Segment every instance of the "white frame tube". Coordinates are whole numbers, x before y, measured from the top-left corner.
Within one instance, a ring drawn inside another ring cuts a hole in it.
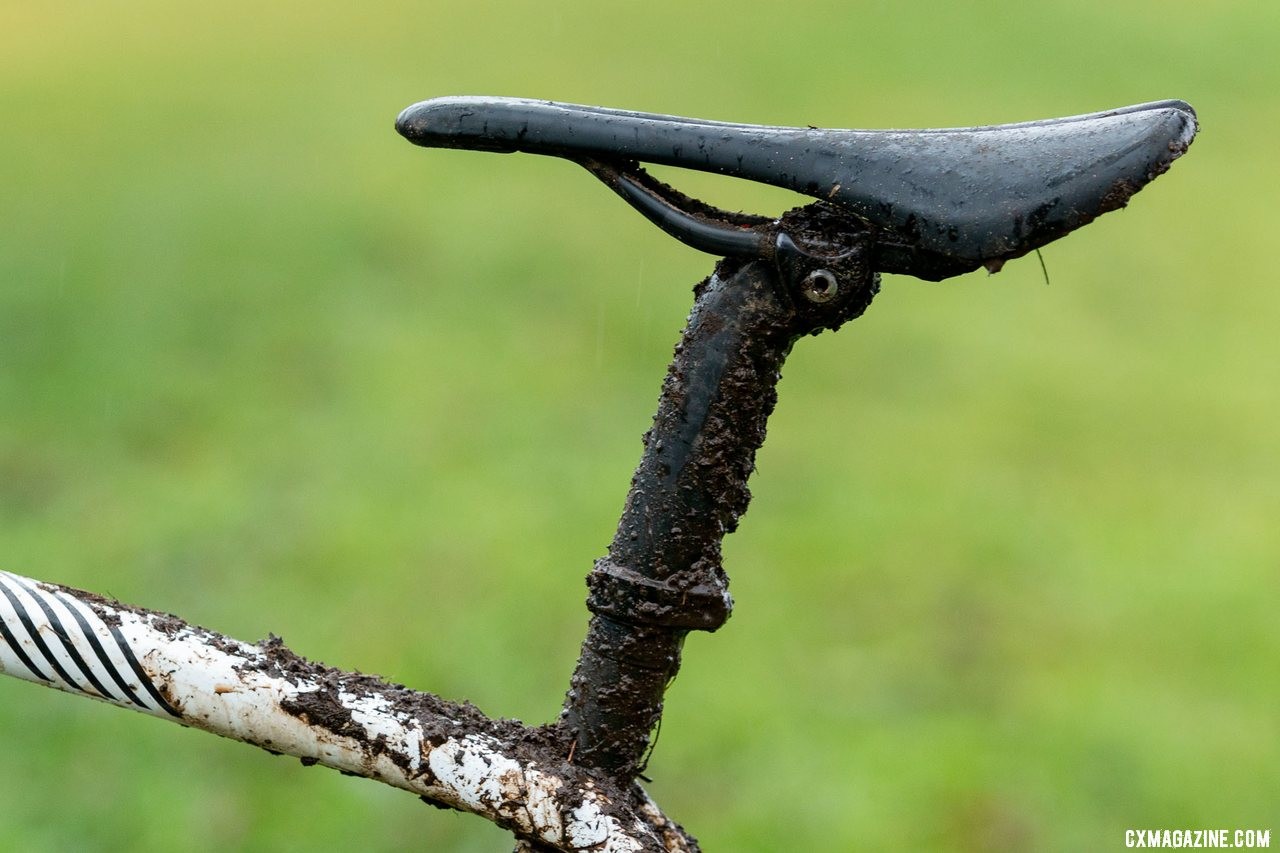
[[[440,804],[480,815],[526,839],[569,851],[689,850],[688,838],[644,796],[632,805],[606,782],[569,763],[572,756],[549,751],[550,741],[530,744],[530,729],[486,719],[478,711],[362,675],[346,673],[306,661],[274,638],[255,645],[237,641],[163,613],[136,608],[89,593],[0,571],[0,673],[114,704],[401,788]]]

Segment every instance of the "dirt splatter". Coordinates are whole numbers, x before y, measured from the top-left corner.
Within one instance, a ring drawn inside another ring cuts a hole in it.
[[[1140,187],[1121,177],[1114,182],[1099,203],[1099,215],[1125,207],[1132,196],[1139,191]]]
[[[576,736],[578,763],[600,768],[626,783],[640,771],[653,729],[661,717],[664,691],[678,670],[683,642],[689,629],[717,630],[729,616],[728,578],[721,565],[721,540],[736,528],[750,501],[749,479],[775,403],[782,365],[797,338],[834,328],[863,312],[878,289],[878,279],[867,263],[862,232],[851,233],[849,215],[821,202],[785,214],[778,225],[788,236],[776,260],[724,260],[713,276],[695,286],[696,302],[662,388],[658,407],[608,556],[598,561],[588,580],[592,618],[561,718]],[[830,272],[842,286],[835,298],[818,304],[803,295],[800,282],[817,268]]]

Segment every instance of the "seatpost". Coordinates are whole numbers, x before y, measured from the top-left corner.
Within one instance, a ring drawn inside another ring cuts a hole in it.
[[[628,780],[641,771],[650,736],[661,716],[665,689],[678,672],[683,642],[689,630],[716,631],[729,617],[732,604],[721,560],[721,542],[747,510],[750,494],[747,484],[774,405],[782,363],[798,337],[834,328],[863,312],[878,289],[878,277],[867,265],[865,245],[846,233],[839,255],[816,256],[806,249],[817,244],[798,235],[820,231],[821,211],[813,205],[783,217],[772,260],[721,260],[712,276],[695,287],[695,302],[664,383],[652,428],[644,434],[644,447],[613,542],[588,577],[590,624],[561,718],[576,734],[574,762]]]

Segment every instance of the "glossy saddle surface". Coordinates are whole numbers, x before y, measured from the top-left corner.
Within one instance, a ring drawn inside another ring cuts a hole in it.
[[[882,270],[940,278],[1021,256],[1120,206],[1185,152],[1197,132],[1196,112],[1182,100],[1161,101],[1079,116],[992,126],[925,130],[841,130],[737,124],[544,101],[486,97],[446,97],[421,102],[403,110],[396,124],[400,133],[417,145],[644,162],[696,169],[775,185],[837,204],[874,231],[882,247]]]

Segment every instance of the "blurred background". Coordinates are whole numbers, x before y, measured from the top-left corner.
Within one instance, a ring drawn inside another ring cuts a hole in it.
[[[415,149],[393,133],[404,105],[443,94],[503,94],[780,125],[914,127],[1016,122],[1178,96],[1198,108],[1203,130],[1188,156],[1123,210],[1044,250],[1050,287],[1034,257],[936,285],[889,276],[869,314],[844,330],[796,346],[752,487],[757,499],[725,550],[737,611],[719,634],[691,636],[650,770],[653,796],[712,850],[841,849],[1066,850],[1119,848],[1126,827],[1280,827],[1280,458],[1280,290],[1276,286],[1280,5],[1256,2],[896,3],[427,3],[0,3],[0,566],[119,597],[252,641],[276,632],[305,656],[475,702],[490,714],[541,722],[556,715],[586,624],[584,575],[609,542],[691,291],[713,261],[662,235],[576,167],[554,159]],[[16,850],[509,850],[509,838],[478,819],[428,808],[410,795],[14,680],[0,680],[0,847]],[[724,206],[776,214],[801,200],[784,192],[666,170],[678,187]]]

